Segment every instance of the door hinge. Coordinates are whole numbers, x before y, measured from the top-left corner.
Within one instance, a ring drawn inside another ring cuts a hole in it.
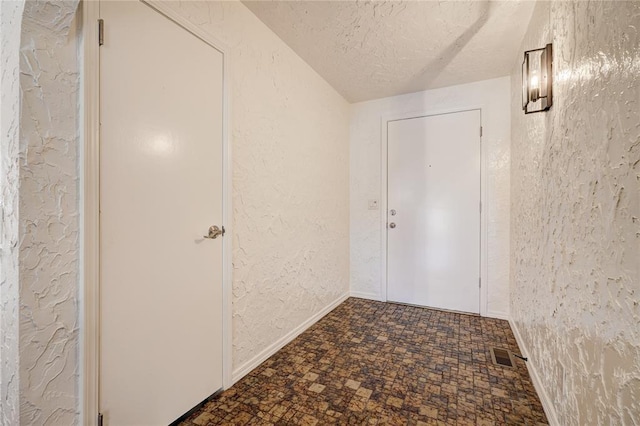
[[[104,43],[104,21],[103,19],[99,19],[98,22],[98,38],[99,46],[102,46]]]
[[[481,125],[480,130],[480,137],[484,136],[483,135],[483,128]]]
[[[102,413],[98,413],[97,420],[97,426],[103,426],[103,415]]]
[[[479,288],[481,288],[481,277],[479,277]]]

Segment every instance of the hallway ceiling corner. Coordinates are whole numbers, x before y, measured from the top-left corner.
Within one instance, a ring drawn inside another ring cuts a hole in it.
[[[533,11],[535,1],[525,0],[497,1],[473,0],[439,1],[242,1],[250,10],[350,102],[358,102],[424,90],[472,82],[508,75],[514,62],[520,56],[519,48]]]

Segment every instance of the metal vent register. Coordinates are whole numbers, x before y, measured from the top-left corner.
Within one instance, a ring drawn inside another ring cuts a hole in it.
[[[513,368],[514,364],[514,360],[511,352],[505,349],[495,348],[491,348],[491,354],[492,360],[494,364]]]

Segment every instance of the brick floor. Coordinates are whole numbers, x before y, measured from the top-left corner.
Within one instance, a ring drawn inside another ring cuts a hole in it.
[[[350,298],[240,381],[183,422],[184,426],[229,425],[321,425],[334,424],[357,425],[531,425],[548,423],[523,361],[517,359],[515,368],[492,365],[490,351],[493,345],[519,353],[518,346],[507,321],[402,305]]]

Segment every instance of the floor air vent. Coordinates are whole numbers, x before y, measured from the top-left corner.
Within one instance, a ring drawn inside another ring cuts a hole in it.
[[[494,364],[513,368],[514,364],[513,358],[511,352],[507,350],[498,348],[491,348],[491,354],[492,360]]]

